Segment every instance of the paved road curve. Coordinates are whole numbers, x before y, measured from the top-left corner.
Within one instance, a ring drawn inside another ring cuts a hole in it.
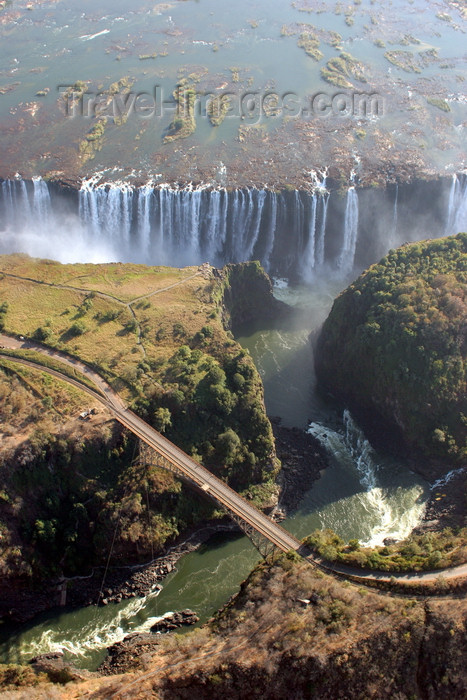
[[[96,391],[59,371],[45,367],[39,363],[24,359],[13,358],[0,352],[0,357],[24,364],[48,373],[79,388],[92,396],[94,400],[106,406],[120,423],[126,427],[150,447],[160,454],[209,495],[232,513],[241,518],[282,551],[286,552],[292,550],[303,553],[303,546],[300,541],[257,509],[249,502],[159,433],[126,407],[125,403],[100,375],[83,363],[63,354],[28,340],[21,340],[0,334],[0,347],[12,349],[34,350],[57,360],[75,369],[93,382],[96,387]],[[441,577],[445,580],[467,577],[467,564],[443,570],[415,573],[400,573],[390,574],[332,564],[311,556],[306,556],[309,561],[328,571],[360,581],[364,583],[397,581],[406,584],[428,584],[438,581]]]

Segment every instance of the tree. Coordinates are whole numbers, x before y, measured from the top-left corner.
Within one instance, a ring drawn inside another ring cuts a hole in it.
[[[168,408],[160,407],[154,412],[153,425],[159,432],[164,433],[168,428],[172,426],[171,412]]]
[[[227,430],[219,435],[216,442],[217,452],[220,458],[226,466],[230,466],[234,463],[239,451],[241,447],[241,440],[235,431],[229,428]]]
[[[77,319],[72,325],[69,330],[69,335],[72,337],[76,337],[81,335],[85,333],[87,329],[86,325],[81,321]]]

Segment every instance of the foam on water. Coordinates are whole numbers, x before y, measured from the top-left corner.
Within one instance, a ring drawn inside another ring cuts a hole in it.
[[[25,659],[44,653],[66,652],[78,657],[83,657],[89,652],[104,649],[122,640],[130,633],[140,633],[149,632],[153,625],[173,613],[169,611],[160,616],[150,616],[142,621],[138,618],[152,599],[158,595],[159,591],[155,591],[144,598],[132,600],[126,607],[115,607],[115,616],[104,622],[99,612],[101,608],[97,608],[97,613],[92,620],[80,628],[76,629],[75,633],[67,635],[66,631],[58,629],[50,630],[45,630],[33,641],[25,642],[21,651]]]
[[[383,463],[347,410],[343,414],[343,430],[334,430],[317,422],[310,423],[309,432],[317,438],[329,453],[347,469],[355,472],[363,490],[356,495],[360,507],[364,509],[367,515],[367,520],[370,525],[367,538],[361,543],[365,546],[373,546],[382,545],[385,538],[405,539],[420,521],[424,511],[423,488],[417,484],[410,488],[385,489],[382,478]]]

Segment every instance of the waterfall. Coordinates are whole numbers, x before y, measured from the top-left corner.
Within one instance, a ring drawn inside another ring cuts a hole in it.
[[[213,190],[210,194],[208,205],[207,220],[207,234],[205,246],[205,256],[207,261],[216,264],[220,257],[226,241],[227,233],[227,192],[222,188],[221,190]]]
[[[315,267],[316,224],[317,204],[317,197],[314,193],[312,196],[312,201],[308,237],[308,241],[304,253],[303,260],[302,273],[305,279],[310,276]]]
[[[383,458],[375,452],[362,431],[353,419],[349,411],[345,409],[343,416],[342,427],[336,430],[319,422],[312,422],[307,430],[318,439],[329,455],[331,470],[337,462],[341,471],[359,482],[359,487],[355,496],[356,500],[349,513],[353,513],[356,518],[363,510],[365,514],[365,521],[356,526],[361,530],[360,539],[364,546],[382,545],[386,537],[398,540],[406,538],[420,521],[424,510],[423,487],[419,485],[413,485],[408,489],[394,488],[391,476],[397,466]],[[324,522],[321,527],[339,527],[339,521],[334,519]]]
[[[326,191],[319,199],[322,208],[321,221],[318,235],[316,243],[316,264],[319,268],[323,265],[325,257],[325,236],[326,228],[327,212],[329,199],[329,195]]]
[[[345,274],[351,272],[354,266],[355,255],[358,232],[358,198],[355,186],[352,185],[348,190],[347,195],[344,224],[344,232],[342,248],[339,254],[337,265]]]
[[[132,219],[132,211],[133,189],[129,187],[120,188],[120,194],[122,209],[122,213],[121,228],[124,241],[128,243],[130,238]]]
[[[151,185],[142,186],[138,191],[137,199],[138,237],[142,248],[146,254],[149,252],[151,240],[151,207],[152,199],[154,195],[154,191]]]
[[[310,191],[279,191],[251,188],[230,190],[208,186],[185,186],[148,183],[137,187],[124,182],[103,183],[99,175],[83,181],[78,192],[65,191],[39,178],[24,182],[20,177],[0,182],[0,253],[23,252],[40,257],[52,257],[64,262],[105,262],[116,261],[178,266],[199,264],[208,261],[218,267],[229,262],[259,259],[271,275],[309,283],[325,272],[343,280],[354,268],[359,235],[358,265],[370,264],[391,247],[389,236],[403,239],[410,216],[410,203],[399,198],[398,188],[386,211],[377,219],[385,222],[385,242],[377,248],[368,246],[368,222],[363,217],[359,227],[359,195],[354,184],[348,188],[344,211],[340,210],[340,197],[326,189],[326,178],[316,173]],[[467,177],[461,174],[452,178],[447,212],[445,198],[439,197],[448,232],[453,233],[467,229]],[[419,232],[424,237],[439,235],[439,212],[426,220],[434,222],[432,231],[425,225]],[[366,210],[370,194],[366,191],[360,200],[360,206]]]
[[[445,235],[452,235],[461,232],[467,231],[467,175],[461,176],[453,175],[449,196],[447,217],[446,222]]]
[[[259,235],[264,203],[266,196],[266,191],[263,189],[256,192],[256,213],[254,217],[254,223],[252,229],[252,233],[249,238],[249,241],[243,252],[243,256],[244,260],[248,260],[252,259]]]
[[[452,177],[452,181],[450,190],[448,206],[448,210],[446,222],[445,234],[449,235],[453,232],[455,216],[456,212],[455,208],[456,194],[456,189],[458,186],[458,180],[457,175],[454,174]]]
[[[0,231],[3,224],[8,233],[8,246],[5,231],[0,241],[3,253],[17,250],[55,257],[64,262],[90,261],[101,262],[116,260],[181,266],[198,264],[208,261],[217,266],[258,258],[272,275],[298,277],[307,283],[325,264],[326,219],[330,195],[325,186],[325,179],[314,184],[312,193],[295,190],[292,194],[253,188],[228,191],[224,188],[211,189],[206,186],[181,187],[165,184],[156,186],[152,183],[136,187],[124,182],[105,183],[97,175],[83,181],[77,195],[77,205],[72,193],[67,201],[68,211],[65,222],[52,206],[51,192],[47,183],[39,177],[28,184],[20,179],[2,181],[0,193]],[[62,202],[58,188],[53,188],[54,201]]]
[[[63,262],[93,261],[102,262],[118,260],[153,264],[194,265],[207,261],[217,266],[227,263],[258,259],[272,275],[301,277],[305,281],[311,281],[312,273],[324,265],[327,205],[330,197],[322,182],[317,184],[313,193],[296,191],[292,194],[253,188],[228,191],[224,188],[211,189],[206,186],[181,187],[168,184],[132,186],[125,182],[102,183],[97,175],[82,181],[76,200],[72,192],[66,201],[67,207],[66,219],[62,218],[63,198],[58,188],[53,187],[53,201],[60,205],[59,209],[52,206],[52,191],[44,180],[36,177],[30,184],[19,179],[2,181],[0,186],[0,243],[2,252],[22,251],[41,256],[52,256]]]
[[[246,258],[245,253],[248,235],[253,217],[254,207],[254,194],[256,191],[249,189],[245,191],[240,191],[240,203],[237,212],[237,218],[234,218],[235,233],[234,250],[234,256],[233,261],[236,262],[244,261]]]
[[[270,194],[270,218],[267,233],[266,246],[263,259],[265,268],[268,272],[270,269],[271,255],[273,250],[275,234],[278,216],[278,198],[276,192],[272,191]]]
[[[313,274],[322,268],[325,260],[325,240],[329,194],[326,189],[325,180],[317,187],[311,196],[311,209],[309,217],[308,236],[308,240],[305,248],[301,265],[303,279],[307,282],[311,282],[313,278]]]
[[[401,513],[395,508],[382,485],[379,475],[380,464],[377,456],[364,434],[352,418],[349,411],[345,410],[343,415],[344,429],[344,442],[355,465],[359,474],[360,483],[365,490],[363,497],[366,509],[374,516],[374,524],[369,537],[364,545],[369,546],[382,545],[385,537],[390,537],[399,540],[407,537],[420,520],[424,507],[422,503],[415,501],[411,509]]]
[[[95,237],[99,236],[100,232],[99,215],[97,199],[96,193],[91,188],[91,183],[84,180],[79,191],[78,210],[80,219],[87,222],[87,225],[89,229]]]
[[[34,222],[40,226],[40,228],[46,230],[51,218],[51,200],[47,184],[42,178],[38,177],[33,179],[33,198],[32,213]]]
[[[393,212],[392,235],[391,233],[390,247],[396,244],[397,238],[398,216],[398,192],[399,188],[396,182],[395,196]]]

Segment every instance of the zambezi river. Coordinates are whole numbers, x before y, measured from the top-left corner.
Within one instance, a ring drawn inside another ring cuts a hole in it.
[[[402,538],[407,536],[423,515],[430,486],[404,464],[374,451],[349,413],[340,414],[322,402],[316,393],[310,333],[316,332],[327,315],[340,287],[318,282],[312,290],[309,286],[289,286],[285,280],[276,280],[274,288],[276,297],[294,307],[294,313],[267,329],[255,327],[245,328],[237,339],[252,355],[264,382],[266,403],[269,416],[279,416],[285,426],[306,428],[316,436],[328,451],[329,466],[304,496],[296,511],[283,522],[284,527],[301,538],[318,528],[330,527],[345,539],[358,538],[362,543],[381,544],[385,537]],[[192,608],[203,623],[232,596],[261,557],[246,537],[217,535],[195,552],[184,556],[163,583],[163,589],[148,596],[102,607],[89,607],[78,609],[58,608],[15,628],[4,625],[0,633],[0,660],[5,663],[23,663],[38,654],[54,651],[63,651],[67,660],[79,668],[96,669],[106,656],[106,648],[130,633],[148,631],[159,618],[171,611]]]

